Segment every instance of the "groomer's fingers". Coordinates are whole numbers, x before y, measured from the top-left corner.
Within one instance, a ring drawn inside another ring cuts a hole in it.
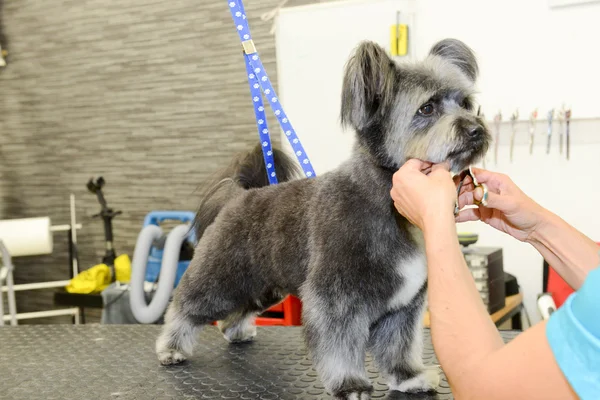
[[[474,185],[470,177],[466,177],[461,187],[459,195],[466,192],[473,191],[474,189]],[[456,185],[457,187],[458,189],[458,185]]]
[[[512,182],[510,178],[504,174],[493,172],[486,170],[478,168],[472,168],[472,171],[476,178],[479,183],[485,183],[492,192],[499,193],[503,190],[510,186]]]
[[[455,174],[453,177],[453,181],[454,181],[456,188],[461,182],[461,177],[463,177],[460,173],[459,174]],[[470,183],[472,183],[472,179],[468,174],[466,177],[465,175],[462,181],[464,186]]]
[[[499,210],[503,212],[508,211],[510,206],[514,202],[505,196],[489,191],[488,192],[487,208],[494,208]],[[461,209],[466,206],[473,205],[477,202],[481,202],[483,195],[483,189],[480,187],[478,187],[473,190],[464,192],[459,195],[458,200],[458,204]]]
[[[424,172],[428,170],[431,171],[431,169],[434,164],[430,162],[424,161],[423,161],[421,165],[421,171]]]
[[[444,162],[444,163],[433,164],[432,167],[432,172],[442,170],[448,172],[450,169],[450,165],[448,162]]]
[[[472,221],[477,221],[481,219],[481,216],[479,208],[469,208],[467,209],[461,210],[459,214],[455,219],[457,223],[467,222]]]
[[[458,198],[458,204],[460,209],[468,205],[473,205],[474,203],[474,192],[472,189],[469,191],[462,191],[461,189],[461,193]]]
[[[490,190],[488,190],[488,194],[487,203],[486,207],[490,208],[494,208],[499,210],[503,212],[509,211],[511,207],[515,202],[509,196],[497,194]],[[483,190],[481,187],[477,187],[472,193],[475,200],[479,202],[483,199]]]
[[[409,160],[405,162],[402,168],[405,168],[413,170],[417,170],[421,171],[421,170],[426,168],[429,166],[424,161],[417,159],[409,159]]]
[[[485,182],[491,180],[495,175],[499,174],[488,170],[487,170],[475,167],[471,167],[471,170],[479,182]]]
[[[449,169],[449,165],[444,163],[445,164],[434,164],[431,168],[431,172],[428,176],[442,179],[446,179],[450,178]]]

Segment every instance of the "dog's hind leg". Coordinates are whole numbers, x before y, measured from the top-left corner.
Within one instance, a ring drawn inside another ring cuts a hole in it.
[[[231,343],[247,342],[253,340],[257,333],[256,329],[255,320],[256,316],[262,312],[267,310],[272,306],[282,301],[286,294],[279,288],[271,288],[265,290],[261,297],[254,299],[248,299],[249,305],[245,308],[230,314],[222,321],[219,321],[218,325],[226,340]]]
[[[254,323],[254,320],[257,314],[256,312],[244,311],[238,311],[240,312],[235,312],[226,317],[223,321],[219,321],[218,326],[226,340],[231,343],[237,343],[252,341],[256,335],[256,327]]]
[[[211,273],[212,269],[206,268],[200,270],[190,270],[186,272],[176,290],[173,300],[169,306],[165,318],[165,324],[156,342],[156,354],[163,365],[175,364],[183,361],[192,354],[198,331],[204,326],[218,320],[225,318],[235,310],[241,308],[238,294],[223,290],[223,281],[215,274]]]
[[[203,324],[197,324],[180,310],[176,303],[172,302],[169,306],[165,316],[165,323],[161,333],[156,342],[156,353],[161,364],[165,365],[176,364],[185,361],[187,357],[191,356],[196,339],[196,333]]]
[[[425,290],[422,290],[410,304],[398,310],[388,313],[375,322],[371,328],[369,347],[376,363],[382,372],[387,378],[390,389],[402,392],[426,392],[435,390],[439,383],[439,376],[437,370],[427,370],[423,363],[423,318]]]

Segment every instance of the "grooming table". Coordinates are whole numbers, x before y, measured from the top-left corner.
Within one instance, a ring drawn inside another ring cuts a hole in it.
[[[0,328],[0,398],[5,399],[144,399],[330,399],[320,382],[305,349],[301,327],[259,327],[257,337],[252,344],[229,345],[215,327],[208,327],[201,333],[193,358],[179,365],[166,367],[159,364],[154,353],[154,343],[161,326],[151,325],[24,325]],[[398,399],[453,399],[447,382],[443,377],[437,395],[408,395],[390,391],[368,357],[367,368],[368,375],[374,386],[373,398]],[[426,365],[437,365],[428,329],[425,333],[424,357]],[[518,332],[501,332],[506,342],[516,336]]]

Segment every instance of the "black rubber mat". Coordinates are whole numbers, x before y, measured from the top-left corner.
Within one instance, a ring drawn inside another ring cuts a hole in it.
[[[263,399],[329,399],[314,370],[303,344],[301,328],[273,327],[258,328],[258,336],[252,344],[229,345],[213,326],[202,331],[192,359],[176,366],[164,367],[159,364],[154,353],[154,342],[160,326],[126,325],[73,326],[69,325],[30,325],[25,326],[0,328],[0,398],[5,399]],[[449,387],[443,376],[437,395],[408,395],[390,391],[369,358],[366,369],[375,389],[372,398],[399,399],[453,399]],[[437,365],[428,332],[426,330],[424,356],[426,365]],[[516,336],[517,332],[502,332],[506,341]]]

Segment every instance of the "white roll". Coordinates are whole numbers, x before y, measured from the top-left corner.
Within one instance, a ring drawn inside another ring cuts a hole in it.
[[[0,238],[4,243],[12,257],[48,254],[52,253],[53,247],[53,240],[50,228],[51,222],[49,217],[42,217],[38,218],[15,219],[7,220],[0,220]]]

